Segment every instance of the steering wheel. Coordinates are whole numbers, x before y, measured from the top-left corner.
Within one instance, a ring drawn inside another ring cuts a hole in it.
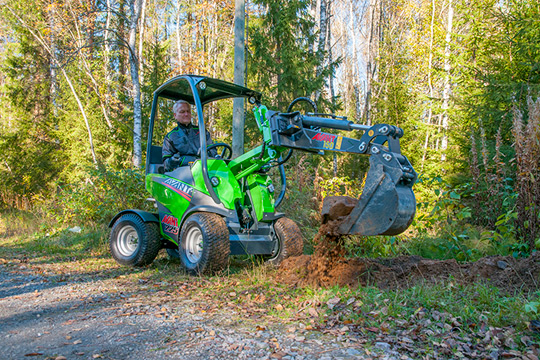
[[[208,146],[207,147],[207,152],[208,154],[210,150],[220,148],[221,146],[221,152],[217,150],[218,154],[222,159],[229,160],[232,158],[232,148],[229,144],[225,143],[215,143]]]

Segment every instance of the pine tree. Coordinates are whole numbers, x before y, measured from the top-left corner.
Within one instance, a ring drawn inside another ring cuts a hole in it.
[[[314,56],[308,49],[315,42],[316,34],[312,33],[315,25],[309,13],[310,2],[303,0],[288,1],[284,0],[271,1],[267,0],[258,0],[254,2],[260,11],[260,16],[250,21],[250,55],[248,61],[249,85],[260,90],[269,97],[265,102],[285,111],[289,103],[297,97],[309,95],[317,90],[322,90],[328,73],[328,67],[322,69],[320,75],[316,74],[317,69],[324,61],[324,57]]]

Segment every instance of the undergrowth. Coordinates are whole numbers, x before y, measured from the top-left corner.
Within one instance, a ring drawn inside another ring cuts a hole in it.
[[[80,232],[66,229],[43,235],[38,233],[28,236],[23,233],[8,235],[4,233],[0,240],[0,263],[7,269],[16,269],[19,264],[51,276],[51,281],[94,281],[130,284],[132,290],[150,295],[158,291],[166,291],[198,300],[202,309],[214,309],[213,311],[232,311],[231,316],[239,322],[250,322],[250,314],[264,317],[264,323],[255,323],[260,327],[267,323],[301,324],[304,329],[349,329],[340,331],[358,331],[369,341],[377,341],[377,334],[400,336],[400,331],[405,331],[416,326],[424,332],[434,334],[431,338],[421,340],[429,343],[458,335],[465,338],[474,336],[479,329],[504,328],[516,337],[514,342],[520,346],[519,335],[527,332],[527,322],[536,318],[540,302],[538,294],[517,294],[510,296],[502,293],[496,288],[484,284],[462,285],[455,284],[450,280],[435,284],[421,283],[406,289],[381,289],[371,286],[352,288],[335,286],[331,288],[292,287],[275,282],[277,269],[261,264],[260,259],[247,257],[232,257],[229,268],[216,276],[192,277],[183,272],[178,261],[169,259],[163,250],[150,267],[134,268],[119,266],[108,254],[108,227],[83,227]],[[2,216],[2,227],[6,218]],[[29,229],[20,227],[23,232]]]

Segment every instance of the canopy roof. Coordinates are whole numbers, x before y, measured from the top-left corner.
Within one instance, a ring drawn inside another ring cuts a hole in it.
[[[169,80],[157,89],[154,94],[163,97],[174,100],[184,100],[195,106],[194,99],[190,85],[190,82],[193,82],[203,105],[213,101],[226,98],[243,97],[249,98],[253,97],[259,102],[261,98],[261,93],[249,89],[245,87],[221,80],[216,79],[203,76],[193,75],[181,75]]]

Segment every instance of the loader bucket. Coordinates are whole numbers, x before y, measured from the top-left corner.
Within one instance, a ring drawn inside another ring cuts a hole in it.
[[[370,156],[370,168],[366,177],[364,189],[356,205],[338,228],[338,232],[343,235],[363,235],[367,236],[378,235],[398,235],[407,229],[414,218],[416,207],[416,202],[412,187],[416,179],[416,174],[408,161],[404,156],[392,153],[383,155],[380,153]]]

